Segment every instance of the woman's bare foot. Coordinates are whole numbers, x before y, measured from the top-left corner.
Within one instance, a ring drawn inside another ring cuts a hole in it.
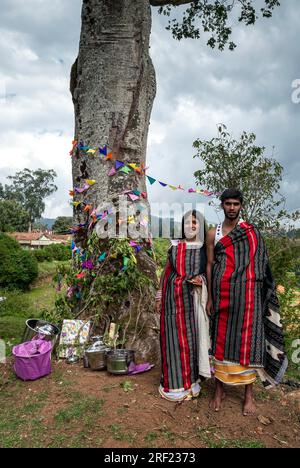
[[[246,388],[245,393],[245,397],[243,409],[243,415],[246,416],[251,416],[255,414],[256,412],[256,408],[254,400],[253,389],[253,385],[247,385]]]
[[[213,399],[210,404],[210,408],[214,410],[215,412],[219,412],[220,409],[222,405],[222,401],[224,400],[225,396],[224,388],[223,387],[222,383],[217,380],[216,381],[216,385],[215,394]]]

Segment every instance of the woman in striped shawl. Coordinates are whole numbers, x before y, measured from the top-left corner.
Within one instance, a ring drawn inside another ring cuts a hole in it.
[[[204,217],[198,212],[194,210],[185,214],[182,221],[182,240],[172,241],[168,253],[167,263],[161,278],[160,289],[157,295],[156,309],[161,315],[161,326],[160,333],[161,341],[162,375],[159,391],[162,397],[172,401],[179,401],[198,396],[200,391],[199,374],[205,377],[210,377],[210,368],[208,355],[209,347],[209,322],[206,312],[207,293],[205,276],[206,266],[206,249],[204,244],[205,232],[205,226]]]

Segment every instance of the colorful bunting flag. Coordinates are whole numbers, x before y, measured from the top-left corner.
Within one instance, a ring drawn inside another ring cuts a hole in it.
[[[128,174],[132,172],[132,171],[128,166],[124,166],[118,171],[121,172]]]
[[[101,262],[103,262],[105,259],[107,255],[107,253],[105,253],[101,254],[98,258],[98,261]]]
[[[107,175],[110,176],[112,176],[116,174],[117,172],[115,168],[113,166],[108,173]]]
[[[116,161],[115,165],[116,169],[117,170],[124,166],[125,165],[122,161],[116,160]]]
[[[105,145],[102,149],[100,146],[99,151],[100,155],[108,156],[107,155],[107,146]]]
[[[85,272],[83,272],[77,275],[76,276],[77,279],[81,279],[85,277]]]
[[[148,180],[152,186],[156,181],[157,180],[149,176],[147,176]]]
[[[129,197],[133,202],[139,200],[140,197],[134,194],[135,193],[132,193],[128,194]]]
[[[85,180],[86,184],[90,185],[88,186],[94,186],[92,185],[96,184],[96,180],[85,179],[87,180]]]

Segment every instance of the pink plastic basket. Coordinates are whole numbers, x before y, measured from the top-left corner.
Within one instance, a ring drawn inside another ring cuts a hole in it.
[[[15,359],[14,366],[14,371],[19,378],[25,381],[32,380],[36,380],[51,373],[51,354],[52,346],[51,342],[40,340],[34,340],[15,346],[12,351]]]

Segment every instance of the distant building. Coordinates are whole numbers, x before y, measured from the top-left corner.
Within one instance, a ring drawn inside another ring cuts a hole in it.
[[[15,232],[8,234],[12,237],[18,241],[21,246],[26,248],[33,249],[38,249],[49,245],[56,244],[62,244],[66,245],[70,244],[72,237],[71,235],[62,235],[52,234],[52,232],[30,232],[32,233],[24,232]]]

